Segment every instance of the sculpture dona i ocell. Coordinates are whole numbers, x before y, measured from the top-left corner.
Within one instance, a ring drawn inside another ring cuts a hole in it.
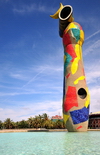
[[[73,10],[72,6],[68,5],[63,6],[61,2],[60,4],[60,7],[54,15],[50,15],[51,17],[55,19],[59,19],[59,34],[62,39],[63,43],[64,51],[64,70],[63,99],[63,118],[67,128],[69,132],[73,132],[74,131],[78,132],[83,131],[87,131],[88,125],[89,111],[90,97],[87,85],[85,76],[84,69],[82,54],[82,45],[84,41],[84,32],[82,28],[79,23],[74,22],[73,14]]]

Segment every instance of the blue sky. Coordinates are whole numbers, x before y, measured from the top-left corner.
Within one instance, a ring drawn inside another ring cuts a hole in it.
[[[19,121],[23,119],[27,120],[30,116],[34,117],[36,115],[46,113],[50,116],[58,114],[62,115],[62,111],[63,69],[63,50],[62,39],[59,37],[58,30],[59,25],[58,20],[51,19],[49,15],[54,14],[59,7],[60,1],[64,5],[71,5],[73,8],[73,13],[75,21],[79,23],[83,28],[85,32],[85,41],[83,47],[83,56],[85,69],[85,73],[87,78],[87,82],[89,89],[91,97],[91,103],[90,112],[100,111],[100,0],[92,1],[82,0],[80,1],[76,0],[52,0],[48,1],[44,0],[0,0],[0,120],[4,121],[6,118],[10,118],[14,121]]]

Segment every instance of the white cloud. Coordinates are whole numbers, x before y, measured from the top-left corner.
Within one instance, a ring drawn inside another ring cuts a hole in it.
[[[97,99],[100,99],[100,94],[99,96],[100,92],[100,86],[96,86],[94,87],[90,90],[91,92],[91,98],[99,100]]]
[[[99,33],[100,33],[100,30],[97,31],[91,35],[86,38],[85,41],[86,41]]]
[[[0,93],[0,97],[6,96],[10,96],[23,95],[36,94],[56,94],[56,91],[55,93],[51,91],[36,91],[31,89],[31,90],[28,91],[24,90],[26,91],[21,91],[21,88],[20,91],[16,92],[5,93],[1,92]],[[4,101],[8,99],[9,98],[5,99],[4,100]]]
[[[86,80],[87,78],[87,83],[90,84],[91,83],[92,85],[92,83],[97,81],[98,78],[100,78],[100,70],[94,70],[96,71],[93,70],[89,72],[87,72],[86,76],[87,74],[86,78],[87,76]]]
[[[22,76],[22,73],[12,73],[9,75],[13,78],[23,80],[27,80],[27,76],[26,78],[23,74]]]
[[[100,79],[100,66],[99,68],[100,61],[92,63],[92,66],[89,62],[88,65],[86,73],[87,84],[88,84],[90,95],[90,112],[93,112],[100,111],[100,94],[99,96],[100,92],[100,81],[99,83]]]
[[[43,101],[45,102],[37,103],[32,102],[34,103],[30,102],[32,103],[30,103],[26,106],[21,107],[14,109],[10,108],[8,109],[6,108],[2,109],[1,107],[2,111],[0,113],[0,118],[3,122],[6,118],[10,118],[14,121],[18,121],[23,119],[27,119],[32,116],[33,118],[36,114],[37,115],[41,114],[46,113],[50,116],[55,115],[60,113],[61,115],[62,111],[62,101]],[[20,106],[22,104],[21,102]]]
[[[90,99],[90,112],[95,112],[100,111],[100,94],[99,96],[100,92],[100,86],[95,86],[89,90],[90,92],[91,97],[90,95],[91,98]]]
[[[93,24],[95,23],[98,23],[99,20],[98,17],[93,18],[95,17],[91,16],[86,15],[88,16],[86,17],[82,15],[83,16],[79,15],[78,14],[77,19],[78,23],[80,23],[85,26],[82,28],[90,28],[92,25],[92,29],[93,28],[97,29],[97,24]],[[86,20],[87,17],[88,20]],[[98,28],[99,28],[99,27],[98,26]]]
[[[84,56],[85,56],[91,52],[95,51],[97,48],[100,48],[100,40],[97,40],[97,41],[93,43],[85,50],[84,51]]]
[[[19,80],[23,80],[27,81],[25,85],[22,86],[24,87],[32,82],[38,78],[36,77],[39,77],[43,75],[47,76],[51,75],[52,76],[57,76],[55,75],[63,72],[63,68],[62,66],[58,66],[54,65],[50,66],[45,64],[40,66],[39,65],[37,66],[31,66],[25,69],[15,69],[14,67],[12,71],[8,71],[8,75],[12,78],[19,79]]]
[[[23,5],[19,8],[14,8],[13,11],[17,13],[21,13],[22,14],[23,13],[35,11],[37,8],[35,4],[33,4],[29,6],[27,5]]]
[[[48,8],[42,4],[40,4],[36,5],[35,3],[30,5],[25,5],[25,4],[20,6],[19,8],[15,8],[14,7],[13,12],[21,14],[35,12],[33,11],[48,13],[46,12],[51,12],[54,10],[49,8]]]

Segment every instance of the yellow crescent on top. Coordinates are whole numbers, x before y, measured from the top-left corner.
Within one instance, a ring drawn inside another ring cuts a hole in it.
[[[62,3],[60,3],[60,7],[59,8],[54,15],[51,15],[49,16],[55,19],[58,19],[59,17],[59,13],[62,9],[64,7]]]

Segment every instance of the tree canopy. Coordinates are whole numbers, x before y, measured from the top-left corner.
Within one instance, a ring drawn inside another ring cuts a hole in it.
[[[34,128],[38,129],[39,128],[54,129],[64,129],[65,127],[64,121],[63,120],[59,120],[59,118],[57,121],[53,122],[46,113],[41,114],[43,115],[36,115],[38,116],[28,118],[28,120],[24,120],[15,122],[13,121],[9,118],[7,118],[4,122],[0,121],[0,129],[14,129],[29,128]]]

